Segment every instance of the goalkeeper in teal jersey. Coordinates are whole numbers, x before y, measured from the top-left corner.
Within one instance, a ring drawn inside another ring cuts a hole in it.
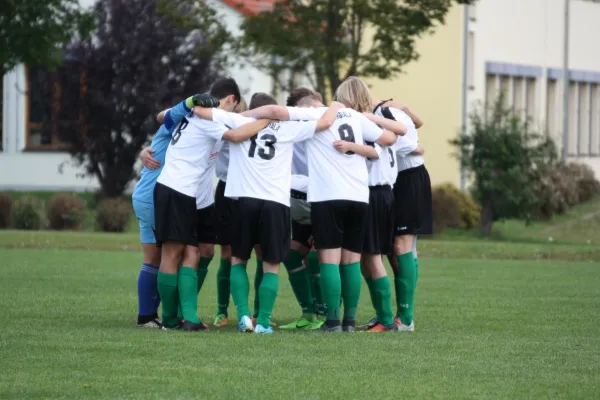
[[[191,112],[195,105],[206,107],[216,107],[215,100],[208,94],[197,94],[181,102],[165,112],[161,112],[159,116],[165,120],[154,136],[149,149],[145,149],[140,157],[146,160],[140,179],[136,185],[132,197],[133,207],[140,226],[140,237],[143,249],[143,261],[138,278],[138,314],[137,327],[160,328],[161,324],[157,312],[160,302],[157,287],[157,275],[160,262],[161,248],[157,248],[154,233],[154,208],[153,195],[155,184],[164,164],[166,152],[173,132],[184,117]]]

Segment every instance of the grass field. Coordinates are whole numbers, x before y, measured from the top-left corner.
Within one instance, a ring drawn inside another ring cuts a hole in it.
[[[136,280],[141,258],[136,234],[120,234],[0,231],[0,301],[3,324],[0,328],[0,399],[83,398],[181,399],[186,398],[247,399],[468,398],[597,398],[600,390],[600,250],[596,216],[584,217],[594,213],[599,202],[557,220],[511,229],[512,221],[499,226],[499,240],[478,240],[472,236],[449,233],[440,240],[422,240],[420,247],[421,272],[417,292],[415,333],[317,335],[306,332],[280,332],[272,337],[236,334],[233,327],[194,334],[135,329]],[[296,318],[299,311],[283,271],[273,320],[279,324]],[[199,299],[199,315],[209,323],[214,315],[216,298],[215,277],[218,261],[214,260]],[[372,316],[365,285],[358,314],[361,322]],[[548,231],[556,231],[552,242],[545,237]],[[251,260],[249,271],[254,272],[255,264]]]

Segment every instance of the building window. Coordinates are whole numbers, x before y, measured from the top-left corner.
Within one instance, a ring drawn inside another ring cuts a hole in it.
[[[510,76],[500,76],[500,90],[503,92],[504,96],[504,107],[509,108],[513,107],[512,106],[512,99],[513,97],[511,81],[512,80]]]
[[[4,77],[0,76],[0,152],[3,151],[3,110],[4,90],[3,84],[4,82]]]
[[[600,154],[600,94],[599,92],[600,88],[598,84],[592,84],[590,87],[590,101],[591,105],[590,110],[590,124],[589,141],[590,145],[589,150],[590,155],[599,156]]]
[[[74,65],[66,64],[61,66],[54,71],[49,71],[45,66],[27,66],[26,133],[26,149],[42,149],[63,150],[67,148],[66,136],[72,134],[79,129],[81,111],[80,106],[85,86],[80,78],[85,76],[84,71]]]
[[[547,83],[546,122],[546,129],[547,133],[551,138],[558,139],[559,133],[557,128],[557,124],[560,119],[558,106],[559,106],[557,94],[557,80],[548,80]]]
[[[536,79],[532,78],[527,78],[525,82],[525,113],[526,117],[533,119],[537,114],[536,103],[537,92],[536,83]]]
[[[536,122],[535,118],[537,114],[536,101],[537,95],[536,78],[529,75],[511,75],[488,73],[486,76],[486,83],[485,104],[488,111],[494,104],[500,93],[504,94],[504,107],[512,110],[514,114],[524,119],[529,118]]]
[[[521,117],[525,116],[524,115],[525,107],[524,96],[524,92],[525,88],[524,79],[520,77],[513,77],[513,84],[512,105],[513,113]]]
[[[489,110],[493,106],[498,95],[497,84],[497,76],[492,74],[486,74],[486,86],[485,103],[485,107]]]

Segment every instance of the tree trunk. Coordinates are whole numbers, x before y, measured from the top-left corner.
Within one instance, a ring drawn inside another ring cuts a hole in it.
[[[493,217],[493,209],[491,204],[492,203],[488,202],[482,206],[480,213],[479,231],[481,235],[487,237],[491,236],[492,231]]]

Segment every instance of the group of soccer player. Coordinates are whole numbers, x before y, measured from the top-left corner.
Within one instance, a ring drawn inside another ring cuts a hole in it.
[[[239,332],[273,333],[271,317],[279,289],[279,269],[282,262],[301,310],[301,318],[279,329],[304,329],[319,332],[354,332],[363,278],[367,283],[376,316],[365,325],[370,332],[414,331],[413,310],[418,270],[416,235],[431,233],[431,187],[416,129],[424,124],[411,108],[393,101],[374,100],[367,85],[357,77],[350,77],[339,86],[330,105],[324,106],[321,94],[305,87],[292,90],[283,108],[267,93],[254,93],[247,110],[236,81],[230,78],[218,79],[207,94],[197,94],[158,114],[159,128],[150,146],[140,154],[144,167],[133,194],[133,206],[139,222],[144,258],[138,281],[139,308],[137,326],[200,332],[209,328],[197,316],[198,297],[214,254],[214,246],[219,244],[221,257],[217,274],[217,311],[213,325],[220,328],[229,324],[229,297],[234,298]],[[254,310],[250,311],[247,263],[254,249],[256,257]],[[397,311],[393,315],[392,284],[382,260],[387,256],[393,269]],[[162,304],[162,316],[158,317],[158,305]],[[214,174],[219,182],[213,191]]]

